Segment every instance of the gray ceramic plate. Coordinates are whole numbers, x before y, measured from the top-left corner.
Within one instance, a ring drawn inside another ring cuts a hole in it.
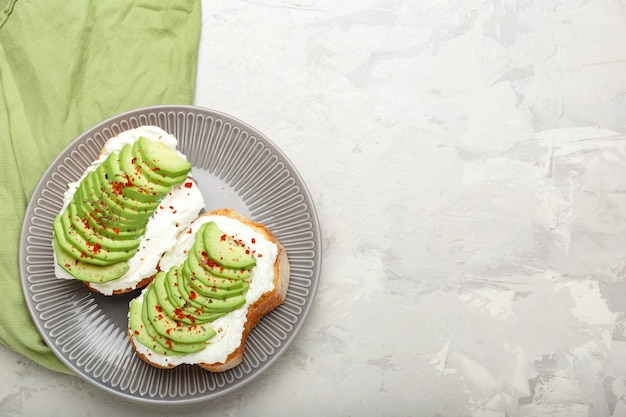
[[[53,162],[34,191],[23,222],[20,245],[20,269],[22,286],[31,315],[43,338],[55,354],[80,377],[115,395],[145,403],[192,403],[214,398],[237,389],[263,372],[284,352],[301,326],[314,298],[320,274],[321,242],[318,220],[311,198],[302,179],[284,154],[262,134],[239,120],[218,112],[190,106],[155,106],[124,113],[98,124],[74,140]],[[194,366],[181,366],[168,370],[157,369],[146,364],[135,355],[126,337],[128,302],[138,293],[110,297],[94,294],[78,281],[59,280],[55,277],[51,244],[53,218],[62,206],[62,197],[68,183],[77,180],[85,169],[98,155],[106,140],[123,131],[142,125],[156,125],[175,135],[179,141],[179,148],[194,165],[193,174],[200,186],[209,210],[225,207],[233,208],[266,225],[287,249],[292,271],[286,302],[262,319],[250,334],[242,365],[223,373],[210,373]]]

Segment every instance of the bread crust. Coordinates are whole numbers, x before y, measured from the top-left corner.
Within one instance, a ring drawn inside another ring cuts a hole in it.
[[[127,288],[117,289],[113,290],[112,295],[119,295],[128,293],[138,289],[140,289],[146,286],[152,282],[156,274],[151,276],[143,279],[137,283],[135,287],[131,288]],[[88,287],[90,291],[101,294],[103,293],[91,285],[91,283],[84,281],[80,281]]]
[[[240,343],[224,362],[212,363],[199,363],[196,365],[210,372],[223,372],[238,366],[243,360],[247,339],[250,332],[264,316],[280,305],[285,301],[290,277],[290,267],[286,249],[279,243],[274,235],[263,225],[254,221],[232,209],[224,208],[205,213],[200,216],[224,216],[235,219],[263,234],[267,240],[277,245],[278,251],[274,266],[274,285],[272,290],[265,293],[253,304],[248,309]],[[156,363],[137,351],[134,338],[129,326],[128,335],[134,350],[141,359],[151,365],[160,368],[172,368],[174,365],[164,367]]]

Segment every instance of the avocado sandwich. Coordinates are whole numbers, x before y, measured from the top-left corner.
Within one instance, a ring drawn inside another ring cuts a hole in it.
[[[209,371],[221,372],[241,364],[248,334],[261,318],[282,303],[286,296],[290,272],[286,251],[267,228],[230,209],[220,209],[203,214],[180,233],[176,242],[163,256],[154,280],[129,304],[128,335],[135,351],[143,361],[160,368],[172,368],[182,364],[197,365]]]
[[[92,163],[77,182],[68,185],[62,210],[54,218],[52,243],[57,277],[82,281],[93,291],[108,295],[125,293],[143,287],[153,279],[162,254],[172,246],[179,232],[198,216],[205,205],[202,195],[190,174],[192,165],[177,148],[177,141],[174,136],[155,126],[143,126],[120,133],[107,141],[97,160]]]

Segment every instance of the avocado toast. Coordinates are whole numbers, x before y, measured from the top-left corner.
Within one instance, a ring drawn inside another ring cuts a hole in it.
[[[176,150],[177,141],[173,136],[155,126],[141,126],[121,133],[107,142],[100,156],[85,172],[79,181],[68,186],[63,208],[53,221],[53,243],[56,277],[83,281],[91,290],[108,295],[124,293],[146,285],[156,273],[161,254],[169,248],[180,230],[188,225],[204,207],[203,197],[190,175],[191,165],[183,154]]]
[[[128,336],[137,354],[146,362],[159,368],[170,368],[183,364],[197,365],[210,371],[219,372],[230,369],[241,363],[248,334],[261,318],[284,301],[289,281],[289,264],[285,250],[267,228],[230,209],[222,209],[203,214],[181,233],[175,245],[162,258],[159,271],[152,283],[142,290],[141,294],[130,302],[129,311]]]

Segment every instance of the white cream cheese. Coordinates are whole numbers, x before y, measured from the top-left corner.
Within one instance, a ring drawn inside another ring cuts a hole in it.
[[[278,253],[278,247],[272,242],[266,239],[265,236],[237,220],[223,216],[201,216],[190,225],[188,229],[181,233],[177,242],[161,259],[160,269],[166,271],[172,267],[183,263],[187,256],[187,252],[194,243],[195,232],[206,222],[214,221],[224,233],[240,239],[254,251],[257,263],[252,272],[245,305],[210,323],[217,332],[215,336],[207,341],[207,347],[201,351],[189,354],[177,356],[166,356],[155,353],[135,339],[134,344],[138,353],[144,355],[153,363],[164,366],[205,363],[210,364],[224,362],[233,351],[240,345],[248,308],[264,294],[274,289],[274,266]],[[136,300],[142,303],[144,291]]]
[[[173,187],[172,191],[163,198],[159,207],[150,218],[136,254],[128,261],[129,269],[121,278],[102,284],[91,284],[89,285],[104,295],[111,295],[115,290],[134,289],[140,281],[155,274],[161,255],[172,247],[180,231],[191,223],[205,206],[205,202],[199,189],[190,175],[183,184]],[[186,156],[177,150],[177,138],[156,126],[142,126],[137,128],[125,131],[107,141],[99,158],[88,167],[83,176],[76,182],[69,184],[68,189],[65,193],[63,209],[67,207],[80,183],[89,172],[93,171],[111,154],[120,151],[125,145],[134,143],[139,137],[143,136],[163,143],[175,151],[178,155],[186,160]],[[60,267],[55,260],[55,274],[58,278],[69,279],[75,278]]]

